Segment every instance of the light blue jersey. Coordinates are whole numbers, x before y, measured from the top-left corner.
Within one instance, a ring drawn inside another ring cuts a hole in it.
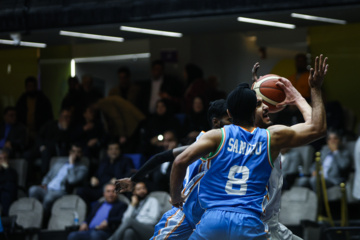
[[[199,199],[201,206],[205,209],[219,209],[227,211],[232,211],[244,213],[250,213],[259,217],[263,210],[262,203],[267,192],[266,188],[271,172],[273,166],[269,152],[270,136],[269,132],[265,129],[255,128],[250,132],[238,126],[232,124],[221,129],[222,133],[222,140],[216,152],[212,154],[206,159],[207,163],[210,167],[202,178],[199,188]]]

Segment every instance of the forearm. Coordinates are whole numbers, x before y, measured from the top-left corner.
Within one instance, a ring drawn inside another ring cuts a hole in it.
[[[305,122],[307,122],[311,121],[312,113],[312,109],[311,107],[306,100],[302,97],[299,97],[295,102],[295,104],[301,113],[303,117]]]
[[[312,107],[312,111],[311,124],[314,129],[319,135],[324,136],[326,133],[327,126],[326,119],[326,114],[322,97],[321,90],[321,89],[316,87],[312,87],[311,90]]]
[[[188,165],[183,162],[178,160],[178,158],[177,157],[175,161],[173,164],[170,176],[170,194],[172,198],[173,198],[181,193],[182,188],[182,184],[186,174],[186,170]]]

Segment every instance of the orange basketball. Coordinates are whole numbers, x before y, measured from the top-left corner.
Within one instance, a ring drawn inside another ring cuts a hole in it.
[[[252,89],[256,91],[257,96],[258,96],[262,97],[264,104],[266,104],[269,108],[269,112],[271,113],[275,113],[280,111],[284,109],[285,106],[280,108],[278,108],[275,106],[285,100],[285,93],[282,88],[278,87],[276,84],[279,80],[280,76],[273,74],[269,74],[259,78],[256,82],[253,83],[252,88]]]

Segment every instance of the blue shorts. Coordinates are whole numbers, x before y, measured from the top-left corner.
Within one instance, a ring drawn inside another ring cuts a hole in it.
[[[154,234],[150,240],[164,240],[168,239],[179,240],[187,240],[193,232],[193,227],[185,217],[185,215],[180,209],[176,208],[172,208],[172,209],[168,211],[164,214],[159,222],[155,227]]]
[[[242,213],[222,210],[210,209],[205,212],[195,230],[189,239],[190,240],[233,240],[244,239],[261,240],[265,240],[267,235],[266,234],[264,225],[262,221],[257,217],[253,215]]]

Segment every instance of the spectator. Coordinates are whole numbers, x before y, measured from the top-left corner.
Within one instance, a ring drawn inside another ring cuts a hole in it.
[[[169,102],[164,99],[157,101],[155,114],[148,118],[144,128],[146,136],[145,138],[147,145],[145,152],[146,155],[152,155],[162,150],[162,140],[157,137],[162,134],[168,130],[172,130],[176,132],[176,134],[180,133],[181,129],[180,123],[178,121],[171,112],[171,108],[169,108]]]
[[[22,123],[28,128],[30,136],[33,138],[35,135],[46,122],[53,119],[53,115],[52,108],[51,104],[48,98],[39,90],[37,90],[37,78],[30,76],[25,81],[25,87],[26,91],[22,94],[18,100],[16,105],[17,113],[18,120]]]
[[[2,208],[1,210],[0,208],[1,216],[7,216],[11,203],[15,201],[17,196],[17,174],[15,170],[9,167],[8,158],[8,154],[5,150],[0,150],[0,204]]]
[[[104,240],[111,236],[114,231],[121,223],[122,218],[124,213],[127,208],[127,205],[119,201],[115,192],[115,185],[109,183],[104,186],[103,191],[103,195],[105,199],[103,202],[98,202],[93,208],[91,212],[85,221],[79,226],[79,231],[70,233],[67,240]]]
[[[353,191],[353,195],[356,199],[360,200],[360,137],[359,137],[356,142],[354,151],[355,169],[355,173]]]
[[[205,105],[207,105],[209,101],[208,100],[207,91],[208,91],[207,87],[208,87],[206,82],[204,79],[204,74],[202,69],[196,65],[194,64],[187,64],[185,68],[184,75],[184,77],[187,83],[187,87],[185,93],[185,109],[187,113],[191,112],[193,102],[195,97],[201,97],[204,101]]]
[[[119,96],[132,103],[134,106],[139,107],[140,105],[139,100],[140,94],[140,90],[138,86],[131,83],[131,73],[129,68],[127,67],[120,67],[118,70],[118,78],[119,82],[118,86],[115,87],[110,90],[108,96]]]
[[[295,150],[291,149],[285,149],[281,151],[281,167],[283,175],[283,190],[289,190],[293,185],[295,181],[299,176],[299,168],[302,164],[301,156],[299,152]]]
[[[208,94],[209,101],[214,101],[220,99],[226,99],[227,95],[224,91],[218,90],[218,84],[219,86],[218,79],[216,76],[211,76],[207,78],[208,87],[208,91],[207,96]]]
[[[309,71],[307,68],[307,58],[305,54],[300,53],[295,56],[295,59],[296,73],[288,78],[296,89],[298,90],[303,97],[309,101],[310,99],[310,90],[308,82],[309,75]]]
[[[50,170],[43,179],[40,186],[32,186],[29,190],[29,197],[33,197],[37,199],[43,203],[44,210],[45,216],[49,216],[51,209],[52,205],[56,200],[62,196],[67,194],[67,191],[83,182],[86,178],[88,171],[87,167],[80,163],[82,155],[82,150],[80,146],[76,144],[73,144],[69,153],[69,157],[65,157],[60,159],[52,166]]]
[[[3,118],[4,116],[4,122],[0,124],[0,149],[7,149],[9,152],[11,157],[22,154],[26,146],[27,136],[27,130],[24,125],[17,121],[17,117],[16,108],[12,107],[7,107],[4,111]]]
[[[56,156],[66,156],[69,150],[72,139],[70,126],[71,118],[71,111],[68,109],[62,109],[58,120],[51,121],[44,125],[41,129],[38,135],[36,145],[32,149],[25,153],[25,157],[31,164],[36,158],[41,157],[42,161],[41,166],[41,171],[43,175],[49,170],[49,164],[51,157]]]
[[[326,183],[326,187],[329,188],[333,186],[338,185],[342,182],[345,182],[348,174],[349,168],[351,165],[351,157],[349,151],[344,148],[341,144],[341,137],[339,132],[333,130],[329,130],[327,136],[327,145],[323,146],[321,150],[321,163],[323,167],[323,173]],[[316,191],[316,173],[317,172],[313,171],[313,175],[310,180],[310,183],[313,190]],[[315,170],[315,166],[313,166],[313,170]]]
[[[87,106],[91,105],[95,103],[100,99],[104,97],[103,96],[98,90],[93,87],[93,78],[89,75],[83,75],[82,78],[81,88],[80,88],[82,91],[82,106]],[[85,108],[81,109],[83,111],[84,109]]]
[[[193,143],[196,139],[196,138],[201,131],[206,131],[210,129],[209,123],[207,118],[207,114],[206,112],[207,106],[203,105],[205,104],[202,98],[198,97],[194,97],[193,105],[191,113],[187,115],[184,126],[185,126],[185,131],[187,135],[186,138],[186,143],[184,144],[189,144]]]
[[[134,166],[131,159],[122,156],[121,153],[120,146],[118,142],[112,142],[108,144],[107,152],[107,156],[101,161],[96,174],[92,176],[90,182],[90,186],[79,188],[78,187],[77,194],[87,203],[88,207],[92,201],[95,201],[101,197],[103,190],[103,186],[109,182],[114,184],[116,179],[128,177],[132,174],[132,170]]]
[[[83,113],[83,119],[82,123],[78,125],[75,129],[74,137],[76,141],[82,146],[84,156],[91,158],[98,157],[100,149],[105,137],[104,132],[103,124],[98,116],[97,112],[93,106],[88,106]]]
[[[73,114],[73,122],[78,124],[81,118],[81,110],[83,107],[81,106],[82,102],[82,93],[80,90],[80,86],[78,77],[74,76],[76,77],[69,77],[68,80],[68,92],[67,94],[62,101],[61,105],[61,109],[70,109]]]
[[[168,162],[166,162],[160,165],[157,169],[156,168],[152,174],[153,186],[154,184],[153,190],[160,191],[165,191],[169,193],[170,189],[169,187],[171,167],[172,167],[172,163]],[[169,130],[169,131],[164,132],[163,137],[164,137],[163,144],[163,151],[170,150],[174,149],[174,148],[178,147],[179,143],[176,133],[173,131]]]
[[[156,110],[156,104],[158,100],[162,99],[166,99],[170,102],[173,107],[177,109],[178,105],[180,105],[181,98],[183,91],[183,87],[181,83],[177,80],[171,77],[164,75],[164,63],[160,60],[156,60],[152,62],[151,69],[151,79],[142,84],[141,89],[141,94],[142,98],[141,109],[146,115],[148,113],[153,114]]]
[[[155,198],[148,196],[148,192],[145,183],[140,182],[135,185],[132,198],[131,199],[131,204],[128,208],[124,214],[123,222],[120,226],[115,232],[108,240],[142,240],[149,239],[153,235],[153,231],[154,227],[160,216],[160,206],[158,200]]]

